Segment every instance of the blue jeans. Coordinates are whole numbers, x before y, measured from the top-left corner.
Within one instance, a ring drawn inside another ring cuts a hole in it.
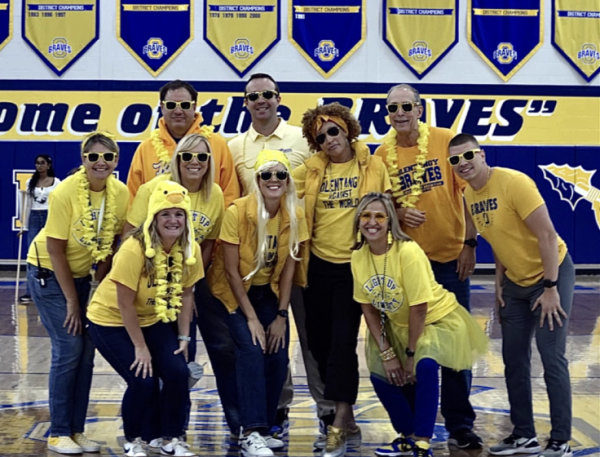
[[[253,344],[246,317],[239,308],[229,315],[229,327],[236,346],[236,355],[238,390],[242,416],[242,424],[245,429],[261,429],[262,433],[276,424],[276,411],[288,370],[289,325],[287,325],[285,337],[285,348],[280,347],[278,351],[270,354],[263,352],[259,343]],[[264,286],[252,286],[248,292],[248,297],[254,308],[258,318],[266,332],[269,326],[277,318],[278,300],[268,284]]]
[[[141,374],[135,377],[135,370],[130,369],[135,359],[135,348],[125,327],[106,327],[89,322],[89,332],[99,351],[116,372],[126,381],[127,387],[122,402],[122,413],[124,433],[127,440],[132,441],[138,437],[148,440],[161,436],[167,440],[183,436],[187,413],[190,401],[188,383],[188,368],[183,354],[173,354],[179,347],[177,336],[170,324],[159,322],[151,326],[142,328],[144,339],[152,358],[153,377],[148,376],[144,379]],[[159,379],[163,381],[162,390],[159,386]],[[148,436],[141,435],[148,432]]]
[[[48,269],[49,277],[46,281],[46,287],[42,288],[36,278],[39,268],[28,264],[28,282],[31,287],[32,297],[37,308],[42,322],[50,337],[52,349],[52,356],[49,379],[50,436],[70,436],[76,433],[83,433],[89,399],[94,362],[94,345],[85,326],[86,319],[85,315],[90,289],[90,277],[73,279],[79,300],[83,329],[81,334],[75,336],[67,333],[67,328],[63,327],[67,312],[66,299],[54,273]]]
[[[476,415],[470,402],[469,398],[472,380],[472,370],[465,370],[458,372],[442,366],[441,412],[445,420],[445,427],[451,435],[461,430],[472,430]],[[458,278],[457,267],[457,260],[446,263],[431,261],[432,269],[437,282],[450,292],[454,293],[459,303],[470,312],[470,279],[468,278],[461,282]]]
[[[396,432],[408,436],[414,433],[416,437],[432,438],[437,414],[439,394],[439,378],[438,374],[439,366],[436,361],[429,359],[421,359],[415,368],[417,381],[413,389],[409,389],[389,384],[387,380],[375,374],[371,373],[371,381],[377,395],[388,414]],[[414,400],[414,406],[410,405]]]
[[[27,242],[27,253],[33,241],[37,235],[45,225],[47,219],[48,211],[46,210],[31,210],[28,223]],[[28,280],[26,286],[27,295],[31,295],[32,292]]]

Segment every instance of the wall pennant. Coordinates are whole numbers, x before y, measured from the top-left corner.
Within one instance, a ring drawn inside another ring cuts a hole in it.
[[[280,40],[280,0],[204,0],[205,9],[204,20],[204,39],[219,56],[241,77],[251,70]]]
[[[193,39],[193,0],[117,0],[117,38],[122,44],[149,73],[156,77],[178,56]]]
[[[23,0],[22,13],[22,36],[27,43],[49,68],[60,76],[69,68],[99,39],[99,0],[77,0],[77,4],[68,0]]]
[[[13,9],[13,0],[0,0],[0,50],[12,39],[13,31],[12,15]]]
[[[467,0],[467,38],[469,43],[488,65],[506,82],[532,57],[543,44],[543,2],[539,0]]]
[[[588,83],[600,72],[600,3],[596,0],[552,0],[552,44],[562,55],[579,73]]]
[[[366,0],[289,0],[289,37],[291,42],[298,50],[323,77],[328,78],[336,71],[352,56],[365,40],[366,36]]]

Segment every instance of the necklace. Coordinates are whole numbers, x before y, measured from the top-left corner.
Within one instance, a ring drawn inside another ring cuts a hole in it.
[[[379,301],[373,301],[372,303],[374,307],[380,311],[381,334],[380,335],[380,346],[383,347],[386,336],[386,329],[385,327],[387,316],[384,311],[386,308],[386,286],[387,284],[386,275],[388,254],[390,249],[391,244],[387,244],[384,259],[383,277],[381,281],[377,269],[372,251],[370,251],[371,262],[375,271],[375,274],[379,283],[379,288],[381,292],[381,297]],[[369,275],[372,276],[369,268]]]
[[[154,261],[156,271],[155,278],[156,285],[155,306],[155,310],[158,317],[165,323],[176,321],[182,306],[182,298],[183,288],[182,284],[183,264],[183,251],[180,244],[176,243],[167,255],[162,248],[156,254]]]
[[[475,225],[479,234],[483,233],[487,227],[493,224],[494,216],[494,212],[490,211],[488,216],[488,211],[475,211],[475,215],[471,209],[471,214],[472,214]],[[489,181],[492,171],[492,167],[488,166],[484,188],[485,188],[482,202],[484,202],[482,206],[489,205],[489,188],[487,185]],[[470,194],[471,199],[475,204],[475,193],[471,187],[468,187]]]
[[[265,267],[268,268],[273,268],[277,263],[278,258],[277,251],[280,235],[281,222],[282,218],[281,211],[281,207],[278,212],[279,213],[278,218],[277,234],[274,241],[275,253],[271,259],[267,260],[265,260]],[[264,254],[268,257],[268,252]]]

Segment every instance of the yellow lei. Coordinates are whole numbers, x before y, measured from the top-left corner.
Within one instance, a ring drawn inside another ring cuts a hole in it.
[[[82,166],[76,174],[78,194],[78,202],[81,208],[82,238],[83,243],[92,255],[93,263],[97,263],[105,260],[108,256],[112,254],[112,246],[116,232],[117,211],[115,193],[116,193],[115,182],[116,178],[111,173],[106,182],[105,208],[102,221],[102,225],[98,231],[94,228],[94,221],[92,210],[90,195],[90,185],[87,176],[86,169]]]
[[[161,248],[154,258],[155,274],[155,282],[157,286],[155,298],[155,308],[157,315],[164,323],[173,322],[177,320],[177,315],[180,313],[182,305],[182,295],[183,291],[182,282],[183,266],[182,268],[183,256],[183,252],[180,244],[176,243],[171,250],[172,266],[168,268],[168,257]]]
[[[164,142],[161,138],[159,129],[154,129],[151,135],[151,139],[152,145],[157,155],[160,162],[161,167],[167,171],[171,161],[171,158],[167,149],[164,144]],[[201,127],[199,134],[209,139],[214,130],[214,126],[207,125]]]
[[[416,164],[413,176],[413,184],[410,189],[410,193],[406,194],[402,191],[399,178],[398,161],[396,143],[397,133],[395,129],[391,128],[384,141],[387,151],[388,172],[392,185],[392,193],[400,207],[415,208],[422,190],[422,180],[425,170],[425,164],[427,160],[429,136],[430,132],[429,128],[426,123],[418,121],[418,129],[419,135],[417,141],[419,154],[417,154],[415,160]]]

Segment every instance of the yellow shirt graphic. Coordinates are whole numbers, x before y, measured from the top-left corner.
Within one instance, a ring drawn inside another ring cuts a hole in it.
[[[385,255],[374,256],[366,244],[359,250],[352,253],[351,265],[354,281],[354,300],[360,303],[369,303],[379,310],[385,312],[392,325],[406,328],[409,324],[409,307],[420,304],[427,303],[426,325],[437,322],[459,306],[454,294],[446,290],[435,281],[430,262],[422,249],[414,241],[402,242],[395,241],[387,255],[387,264],[385,260]]]
[[[191,211],[195,236],[195,240],[200,244],[206,239],[218,239],[224,212],[224,199],[222,190],[217,184],[213,184],[211,191],[210,202],[204,202],[200,192],[192,193],[189,194],[191,201]],[[158,184],[171,178],[171,173],[158,176],[139,188],[135,198],[127,216],[127,221],[133,226],[138,227],[142,225],[147,216],[149,199],[152,193]]]
[[[468,188],[465,192],[467,207],[481,236],[485,238],[502,264],[507,268],[506,276],[518,285],[525,287],[533,285],[543,278],[544,271],[539,249],[538,239],[524,222],[528,216],[545,203],[533,180],[523,173],[505,168],[494,167],[488,183],[478,191]],[[564,259],[568,250],[565,243],[558,235],[558,243],[559,265]]]
[[[87,311],[87,316],[89,320],[98,325],[110,327],[116,327],[124,325],[118,304],[117,295],[117,282],[136,292],[134,303],[140,326],[145,327],[153,325],[160,320],[155,313],[154,300],[156,293],[156,286],[151,279],[143,272],[145,260],[144,252],[139,241],[130,236],[121,246],[114,258],[112,268],[108,276],[100,284],[93,296]],[[182,282],[184,288],[192,287],[198,281],[204,277],[204,270],[201,255],[201,249],[195,249],[197,262],[193,266],[184,267]]]
[[[355,159],[350,162],[342,163],[330,163],[327,167],[320,187],[315,209],[315,218],[311,244],[311,252],[320,258],[332,263],[349,263],[351,255],[350,250],[354,243],[352,229],[355,211],[360,199],[358,172],[358,164]]]
[[[66,255],[73,278],[87,277],[92,266],[92,254],[82,242],[83,230],[81,219],[82,213],[79,202],[76,176],[71,176],[66,179],[49,195],[49,209],[47,222],[44,228],[36,237],[32,243],[28,252],[27,261],[30,265],[38,266],[38,259],[36,255],[36,245],[41,267],[53,270],[52,264],[46,247],[46,237],[62,240],[67,240]],[[116,195],[115,200],[117,208],[115,219],[117,236],[121,231],[126,217],[128,202],[128,189],[122,182],[115,180]],[[94,231],[97,231],[97,221],[105,191],[101,192],[90,192],[90,197],[94,222]]]

